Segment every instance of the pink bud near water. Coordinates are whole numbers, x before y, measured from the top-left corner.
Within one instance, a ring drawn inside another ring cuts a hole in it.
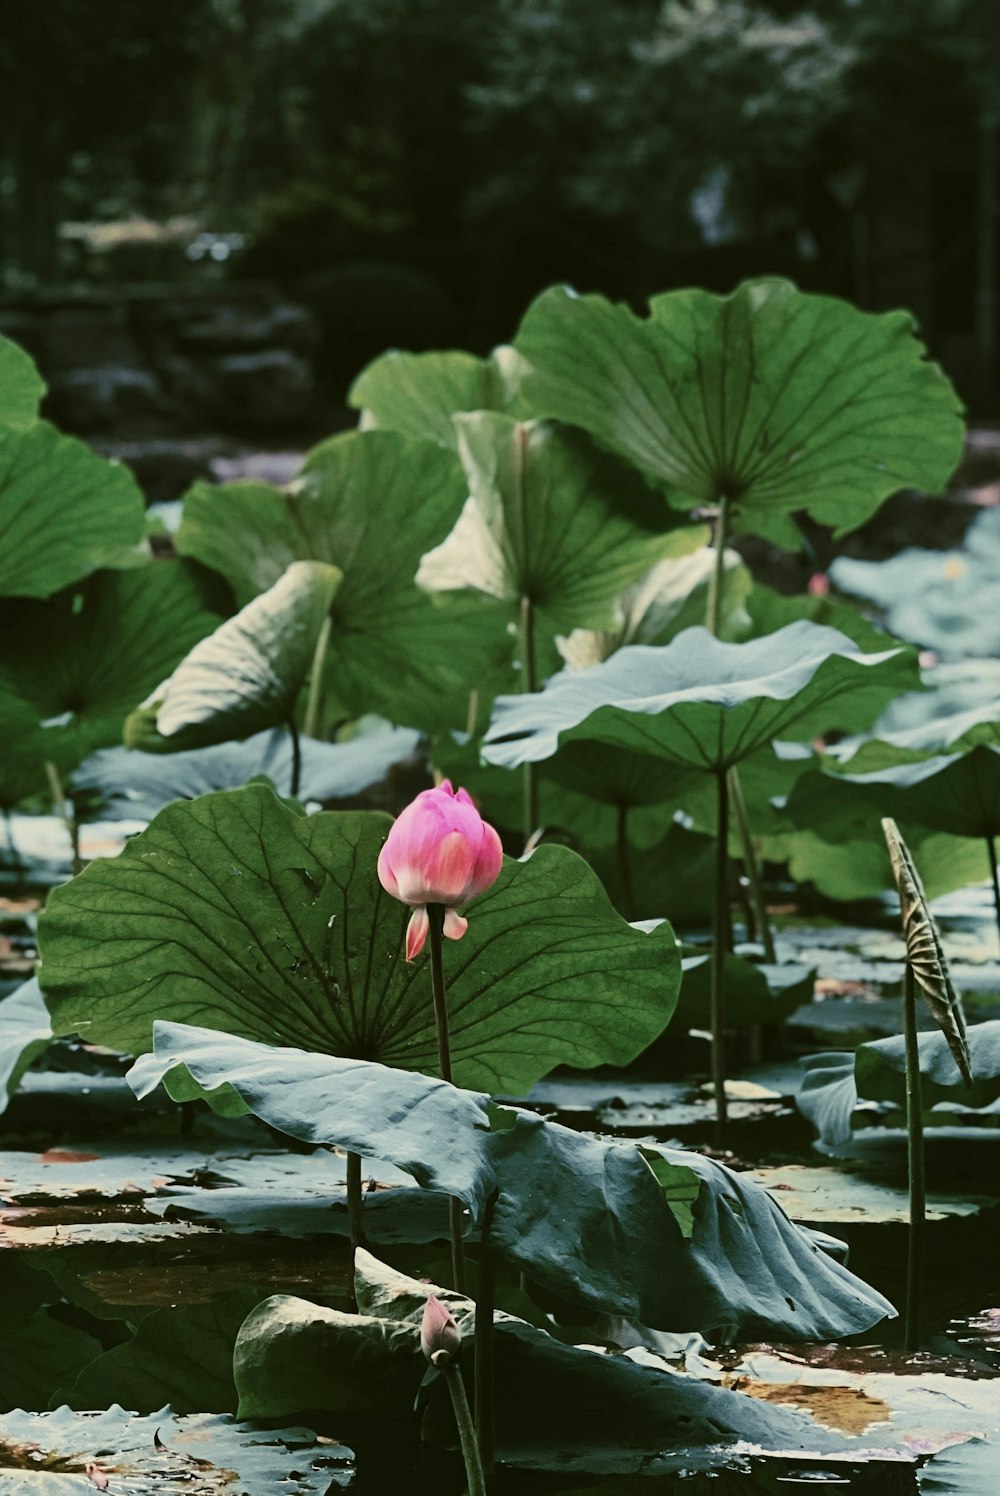
[[[424,947],[429,927],[428,904],[445,905],[444,936],[460,940],[468,924],[455,907],[486,891],[496,880],[502,868],[502,846],[496,830],[483,821],[466,789],[454,790],[447,779],[439,787],[421,792],[396,820],[380,853],[377,867],[380,883],[389,894],[414,908],[407,928],[406,959],[412,962]]]
[[[825,597],[829,595],[831,589],[828,575],[822,571],[810,576],[807,589],[810,596],[819,597]]]
[[[444,1352],[449,1358],[458,1354],[461,1342],[461,1336],[455,1319],[443,1304],[435,1297],[431,1296],[426,1301],[421,1325],[420,1340],[422,1352],[429,1362],[439,1353]]]

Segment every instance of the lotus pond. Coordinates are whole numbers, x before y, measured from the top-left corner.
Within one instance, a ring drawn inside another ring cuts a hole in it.
[[[1000,564],[995,484],[977,483],[959,399],[902,312],[876,316],[764,279],[721,298],[696,290],[662,294],[644,314],[555,287],[530,306],[512,342],[490,355],[387,353],[354,382],[357,425],[314,448],[291,483],[196,483],[177,514],[148,509],[131,475],[41,419],[42,379],[24,351],[0,340],[0,1079],[0,1235],[6,1352],[0,1364],[0,1492],[394,1492],[724,1496],[815,1489],[986,1496],[1000,1481],[1000,880]]]

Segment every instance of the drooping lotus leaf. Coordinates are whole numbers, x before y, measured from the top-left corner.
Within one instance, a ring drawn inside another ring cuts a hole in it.
[[[30,426],[37,418],[40,402],[47,388],[32,358],[14,342],[4,337],[0,337],[0,428],[6,430]]]
[[[363,429],[393,430],[409,437],[431,440],[454,450],[458,443],[452,416],[461,411],[506,411],[517,414],[516,381],[523,362],[512,347],[496,348],[487,360],[462,351],[432,352],[415,354],[391,350],[374,361],[357,377],[348,394],[348,404],[362,412],[361,422]]]
[[[983,745],[964,753],[942,754],[913,761],[913,755],[899,749],[903,761],[863,773],[820,769],[807,772],[796,784],[787,802],[786,813],[794,824],[814,830],[828,839],[837,839],[852,805],[870,807],[872,836],[879,836],[879,817],[889,814],[905,826],[921,825],[959,836],[988,838],[1000,835],[1000,748]]]
[[[154,1490],[161,1496],[177,1496],[197,1490],[199,1496],[226,1496],[235,1488],[247,1496],[272,1496],[277,1488],[291,1496],[327,1496],[332,1487],[348,1487],[353,1478],[351,1450],[328,1441],[319,1442],[311,1431],[300,1427],[261,1429],[259,1425],[236,1422],[230,1415],[202,1413],[181,1417],[165,1406],[151,1416],[139,1417],[116,1405],[106,1411],[77,1413],[64,1406],[50,1412],[28,1413],[18,1409],[0,1415],[0,1446],[9,1451],[25,1450],[30,1463],[23,1471],[14,1467],[10,1489],[32,1489],[58,1496],[101,1488],[102,1476],[111,1492]]]
[[[332,812],[304,818],[291,812],[263,785],[169,806],[113,860],[95,861],[74,881],[54,891],[40,920],[41,978],[55,1028],[135,1053],[150,1047],[154,1017],[200,1021],[236,1034],[434,1071],[437,1055],[428,957],[409,964],[403,957],[408,909],[381,890],[375,864],[391,820],[376,812]],[[628,1063],[670,1019],[679,983],[679,956],[669,926],[647,935],[632,929],[612,908],[594,872],[566,847],[543,847],[525,864],[507,859],[497,884],[468,908],[469,932],[446,950],[453,1063],[458,1078],[520,1094],[556,1064]]]
[[[455,416],[459,450],[471,496],[454,531],[440,547],[425,558],[419,575],[423,585],[438,589],[471,585],[511,605],[514,618],[523,597],[533,604],[538,632],[550,636],[579,627],[602,628],[613,624],[618,594],[664,556],[685,553],[700,544],[701,532],[690,527],[668,529],[662,502],[632,467],[596,449],[585,434],[542,421],[519,422],[496,412],[481,411]]]
[[[800,542],[790,515],[803,510],[841,535],[863,523],[892,492],[904,487],[940,490],[959,460],[963,437],[961,407],[952,386],[913,335],[913,318],[901,311],[872,316],[834,298],[801,293],[787,280],[750,280],[725,298],[700,290],[678,290],[652,298],[646,320],[596,295],[579,296],[565,287],[550,288],[529,308],[514,344],[535,368],[522,382],[522,392],[537,413],[581,426],[669,489],[670,503],[686,508],[730,498],[732,525],[792,547]]]
[[[44,1051],[53,1038],[50,1019],[37,980],[32,978],[0,1002],[0,1113],[5,1109],[8,1101],[19,1085],[22,1076],[34,1059]]]
[[[45,598],[100,568],[120,564],[144,537],[144,500],[129,469],[101,457],[76,438],[61,435],[46,422],[39,421],[22,430],[0,431],[0,597]]]
[[[318,562],[294,562],[277,583],[197,644],[172,673],[125,722],[124,746],[159,754],[207,746],[250,735],[293,719],[297,697],[314,665],[316,646],[341,578],[337,568]]]
[[[490,686],[493,675],[513,683],[505,615],[494,601],[467,590],[434,598],[413,584],[422,556],[450,534],[467,495],[465,479],[455,454],[427,441],[413,441],[392,431],[348,432],[318,446],[309,456],[298,479],[284,491],[258,482],[195,486],[186,497],[177,548],[221,572],[231,584],[241,607],[274,584],[294,560],[322,561],[344,573],[333,606],[325,689],[333,714],[351,717],[377,710],[401,725],[463,725],[471,685]]]
[[[906,1097],[905,1036],[899,1035],[861,1044],[853,1055],[840,1053],[813,1055],[804,1060],[806,1071],[797,1100],[800,1111],[814,1124],[824,1144],[835,1146],[847,1141],[851,1132],[851,1116],[859,1097],[905,1105]],[[918,1034],[923,1107],[927,1110],[943,1102],[978,1108],[990,1105],[1000,1097],[1000,1021],[989,1021],[973,1025],[967,1032],[973,1083],[966,1086],[945,1035],[937,1030]],[[954,1121],[950,1115],[942,1121]]]
[[[799,964],[758,965],[727,952],[723,970],[727,1026],[736,1029],[780,1023],[813,997],[816,969]],[[710,958],[708,953],[697,954],[694,947],[685,947],[681,992],[672,1026],[708,1028],[710,1023],[710,995],[709,988]]]
[[[604,664],[585,671],[563,672],[538,693],[498,699],[484,747],[486,760],[507,767],[551,758],[563,744],[576,740],[605,743],[621,750],[655,755],[686,767],[710,772],[731,767],[781,736],[806,737],[874,715],[891,695],[916,684],[918,667],[912,653],[898,648],[867,655],[840,632],[801,620],[763,638],[737,644],[721,642],[704,629],[688,629],[664,648],[633,646],[621,650]]]
[[[399,1166],[424,1186],[462,1200],[478,1226],[488,1200],[495,1198],[489,1242],[496,1255],[563,1297],[639,1319],[652,1327],[784,1334],[825,1338],[861,1330],[893,1312],[886,1301],[822,1252],[808,1234],[794,1227],[768,1193],[702,1155],[655,1146],[647,1149],[699,1179],[692,1236],[686,1238],[670,1201],[636,1146],[583,1135],[520,1109],[492,1108],[486,1095],[448,1086],[425,1075],[298,1051],[276,1049],[184,1025],[158,1022],[154,1055],[141,1059],[129,1075],[136,1092],[144,1096],[180,1065],[206,1090],[231,1085],[254,1113],[293,1137],[339,1145]]]
[[[4,739],[4,768],[24,767],[43,786],[45,761],[54,762],[62,774],[71,771],[92,751],[120,740],[125,717],[221,619],[210,577],[186,563],[163,561],[139,570],[103,571],[45,601],[6,599],[0,601],[0,735]]]
[[[258,777],[268,778],[280,793],[289,792],[294,761],[288,732],[274,728],[239,743],[229,743],[167,756],[113,746],[90,755],[75,772],[71,782],[73,790],[98,796],[102,815],[111,818],[151,818],[174,800],[195,798],[212,791],[239,788]],[[302,740],[299,797],[302,801],[350,799],[382,781],[393,766],[414,755],[421,737],[416,731],[375,723],[346,742],[324,743],[308,738]]]
[[[1000,510],[991,509],[979,516],[968,530],[963,548],[945,551],[909,548],[879,563],[840,556],[830,567],[830,577],[839,589],[874,603],[882,612],[889,630],[899,637],[932,649],[944,660],[955,661],[972,656],[990,658],[1000,653]]]

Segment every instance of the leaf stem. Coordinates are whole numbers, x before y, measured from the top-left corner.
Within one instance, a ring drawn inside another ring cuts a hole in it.
[[[74,876],[81,872],[83,865],[80,853],[80,844],[79,823],[72,800],[68,799],[56,763],[47,760],[44,765],[54,812],[62,819],[70,839],[72,856],[72,868]]]
[[[442,1368],[451,1397],[468,1484],[468,1496],[488,1496],[475,1431],[462,1377],[456,1360],[450,1358]]]
[[[301,741],[298,727],[293,718],[289,718],[288,726],[291,740],[292,758],[290,794],[294,799],[298,796],[300,788],[302,763]]]
[[[998,865],[995,840],[993,836],[989,835],[985,837],[990,864],[998,931],[1000,935],[1000,873],[998,873]]]
[[[719,500],[719,508],[713,538],[714,554],[714,565],[709,582],[706,627],[717,638],[720,632],[725,568],[725,550],[729,532],[729,500],[727,495],[721,494]]]
[[[495,1473],[495,1382],[494,1359],[494,1318],[496,1275],[495,1263],[489,1248],[489,1236],[497,1195],[495,1192],[486,1203],[481,1224],[475,1318],[475,1424],[485,1485],[488,1492],[493,1489]]]
[[[628,835],[628,806],[620,802],[617,808],[617,850],[619,881],[621,890],[622,912],[627,920],[633,920],[635,916],[635,907],[634,892]]]
[[[716,771],[717,793],[717,823],[716,874],[714,898],[713,943],[710,998],[712,1045],[712,1075],[716,1109],[716,1142],[722,1144],[727,1121],[727,1104],[725,1088],[725,1056],[724,965],[727,947],[728,879],[728,833],[729,811],[728,778],[725,767]]]
[[[360,1154],[353,1150],[348,1150],[346,1156],[346,1177],[347,1201],[352,1263],[352,1274],[354,1254],[364,1243],[362,1177],[362,1159]]]
[[[525,693],[534,693],[537,689],[537,676],[535,656],[534,623],[534,612],[532,600],[526,593],[520,600],[520,617],[522,664],[522,688]],[[535,763],[527,762],[523,765],[524,805],[524,834],[526,843],[538,828],[539,818],[539,803],[537,769]]]
[[[921,1324],[921,1303],[924,1257],[925,1191],[921,1079],[916,1010],[916,984],[911,963],[907,961],[905,969],[904,1003],[909,1191],[909,1221],[907,1287],[905,1322],[905,1349],[910,1352],[919,1348]]]
[[[328,612],[321,626],[315,646],[310,676],[303,731],[307,737],[318,737],[320,717],[322,705],[324,665],[332,628],[332,615]]]
[[[750,904],[756,928],[755,933],[763,947],[765,962],[775,965],[777,961],[772,931],[769,924],[761,874],[748,813],[737,767],[729,770],[729,797],[742,844],[744,865],[747,877]]]
[[[452,1083],[452,1072],[446,987],[443,958],[443,933],[445,906],[439,903],[428,903],[430,961],[439,1068],[442,1079]],[[453,1197],[450,1201],[450,1229],[454,1286],[457,1291],[465,1293],[466,1283],[462,1204]]]

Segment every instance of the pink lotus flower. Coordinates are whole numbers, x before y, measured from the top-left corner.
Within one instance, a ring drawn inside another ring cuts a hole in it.
[[[377,871],[382,886],[390,895],[413,907],[406,938],[406,961],[413,961],[424,947],[429,927],[428,904],[445,905],[444,935],[456,941],[464,935],[468,923],[454,907],[484,892],[496,881],[502,866],[502,846],[497,832],[483,821],[466,789],[455,791],[447,779],[439,787],[421,792],[396,820],[378,858]]]
[[[461,1336],[455,1319],[445,1306],[433,1295],[426,1300],[421,1326],[420,1341],[422,1352],[428,1361],[433,1361],[438,1354],[443,1353],[449,1358],[458,1354],[461,1343]]]

